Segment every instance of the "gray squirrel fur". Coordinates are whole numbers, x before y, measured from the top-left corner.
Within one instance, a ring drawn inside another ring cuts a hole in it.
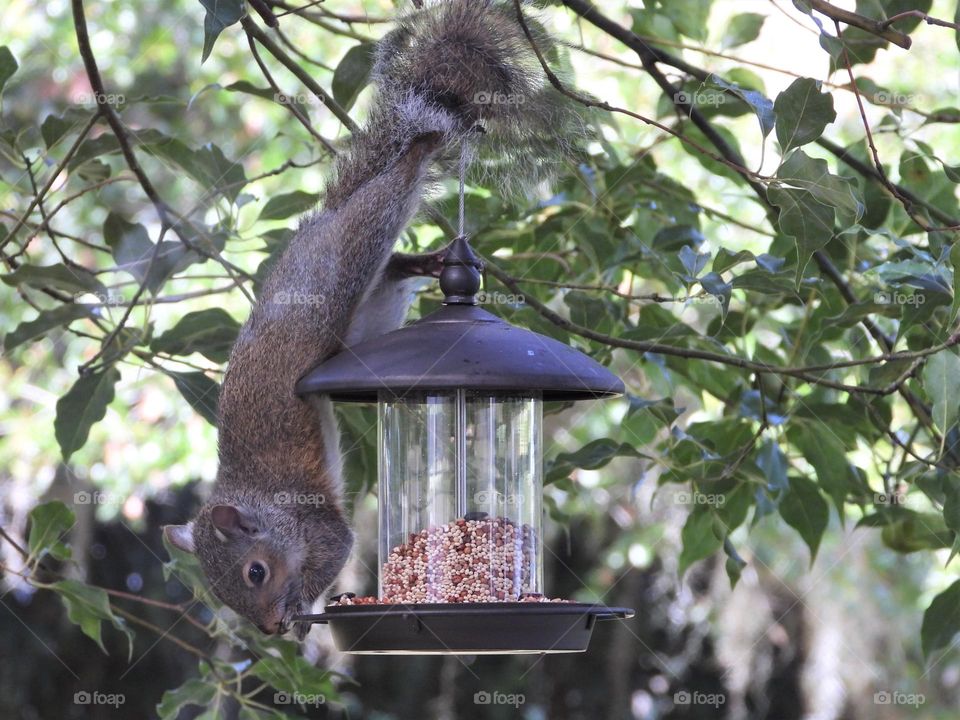
[[[305,372],[343,348],[399,327],[410,305],[412,275],[435,274],[439,256],[391,256],[397,238],[417,212],[433,173],[449,168],[464,142],[482,125],[489,159],[482,171],[495,176],[504,167],[527,183],[537,182],[566,149],[567,138],[576,135],[577,115],[558,101],[516,19],[512,4],[469,0],[439,2],[403,19],[379,44],[373,72],[378,91],[365,126],[352,137],[348,153],[340,155],[321,210],[306,217],[273,270],[232,351],[219,400],[219,468],[212,494],[191,523],[164,528],[172,545],[197,555],[214,595],[268,634],[286,632],[294,615],[309,611],[342,569],[354,541],[342,504],[342,467],[337,426],[329,399],[306,402],[294,394],[295,383]],[[250,568],[255,561],[264,568],[262,583],[254,583]],[[299,623],[300,638],[310,628]]]

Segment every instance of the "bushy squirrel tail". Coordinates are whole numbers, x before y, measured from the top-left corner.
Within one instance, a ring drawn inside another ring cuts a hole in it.
[[[582,109],[551,85],[510,0],[442,0],[399,20],[398,27],[379,42],[372,74],[378,91],[367,125],[354,137],[351,152],[339,160],[336,180],[328,189],[328,203],[349,195],[377,164],[385,163],[408,146],[413,138],[431,132],[442,133],[446,147],[457,153],[460,139],[478,138],[469,145],[477,160],[471,168],[477,177],[507,193],[529,187],[555,172],[558,165],[572,156],[588,132]],[[526,23],[540,52],[549,56],[557,47],[533,17]]]

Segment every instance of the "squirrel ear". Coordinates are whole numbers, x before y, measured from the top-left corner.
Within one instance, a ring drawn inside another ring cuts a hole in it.
[[[191,554],[195,552],[195,548],[193,530],[193,522],[183,525],[168,525],[163,528],[164,535],[169,542],[175,547],[183,551]]]
[[[258,530],[257,526],[251,515],[232,505],[216,505],[211,510],[211,519],[215,528],[219,533],[227,538],[234,538],[244,535],[255,534]]]

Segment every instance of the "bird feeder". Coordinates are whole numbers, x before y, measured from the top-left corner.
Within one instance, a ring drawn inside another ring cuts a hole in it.
[[[377,602],[340,601],[329,605],[324,613],[299,619],[329,624],[338,649],[352,653],[425,654],[536,653],[585,651],[596,620],[631,617],[633,610],[549,599],[543,584],[542,486],[542,403],[604,398],[622,395],[623,383],[596,361],[560,342],[511,325],[476,306],[481,266],[462,235],[448,248],[439,282],[446,299],[439,310],[411,325],[343,350],[304,376],[297,385],[299,395],[326,394],[335,401],[377,403],[379,443],[379,577]]]

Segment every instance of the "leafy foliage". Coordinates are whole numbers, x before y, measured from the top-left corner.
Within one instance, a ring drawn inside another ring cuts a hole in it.
[[[512,204],[481,179],[467,185],[466,214],[474,245],[489,260],[485,291],[504,318],[583,349],[625,377],[627,399],[570,411],[546,462],[546,506],[560,524],[593,498],[584,479],[610,473],[608,509],[636,509],[635,487],[656,484],[658,502],[678,488],[688,499],[677,562],[680,576],[721,550],[732,583],[755,555],[750,534],[762,523],[799,538],[815,563],[832,525],[877,534],[894,553],[927,553],[953,573],[960,541],[960,355],[960,263],[957,142],[950,135],[960,113],[931,89],[916,92],[884,62],[895,49],[883,35],[834,20],[802,1],[785,11],[817,32],[822,64],[777,57],[783,73],[737,57],[698,56],[696,48],[732,48],[745,57],[763,44],[772,18],[762,10],[737,14],[713,31],[711,1],[663,2],[631,8],[621,41],[639,54],[644,70],[625,49],[618,65],[566,46],[551,55],[564,83],[598,93],[619,86],[625,107],[660,125],[658,130],[607,109],[590,116],[597,139],[557,178],[549,196]],[[237,0],[191,2],[192,47],[161,42],[168,56],[152,68],[125,45],[102,65],[111,108],[132,132],[119,139],[95,103],[60,95],[32,105],[37,80],[27,52],[0,46],[0,89],[4,98],[0,169],[6,184],[1,231],[5,362],[15,368],[54,364],[48,390],[58,397],[50,421],[63,463],[93,463],[101,448],[96,429],[108,414],[135,406],[152,382],[215,425],[219,379],[251,300],[292,233],[294,217],[317,207],[323,178],[347,135],[337,116],[363,119],[375,41],[391,23],[359,24],[308,11],[279,19],[302,42],[258,47],[272,67],[299,68],[300,93],[280,94],[291,75],[264,77],[247,44],[248,7]],[[164,695],[157,712],[169,719],[191,704],[218,709],[248,677],[284,691],[337,696],[332,676],[307,664],[292,644],[249,636],[217,619],[209,631],[235,648],[265,650],[242,669],[210,659],[201,663],[199,677]],[[62,596],[68,618],[103,648],[102,626],[132,634],[104,591],[69,578],[37,584]],[[364,501],[377,462],[372,416],[353,408],[341,411],[352,504]],[[71,560],[63,537],[75,519],[65,506],[48,502],[31,513],[27,565]],[[960,626],[957,582],[933,599],[923,618],[922,649],[928,656],[949,647]],[[910,11],[890,28],[908,36],[950,30],[920,22],[932,3],[920,0],[861,0],[855,12],[876,22]],[[401,243],[411,252],[441,245],[457,201],[449,186]],[[181,555],[165,569],[211,602],[198,571]],[[124,139],[161,197],[151,197],[129,168]],[[437,306],[438,293],[428,287],[415,306],[421,316]],[[583,18],[588,51],[609,39]],[[244,713],[271,718],[276,711],[248,703]],[[137,83],[119,72],[129,58]],[[587,62],[603,69],[578,78]],[[323,54],[316,64],[300,47]]]

